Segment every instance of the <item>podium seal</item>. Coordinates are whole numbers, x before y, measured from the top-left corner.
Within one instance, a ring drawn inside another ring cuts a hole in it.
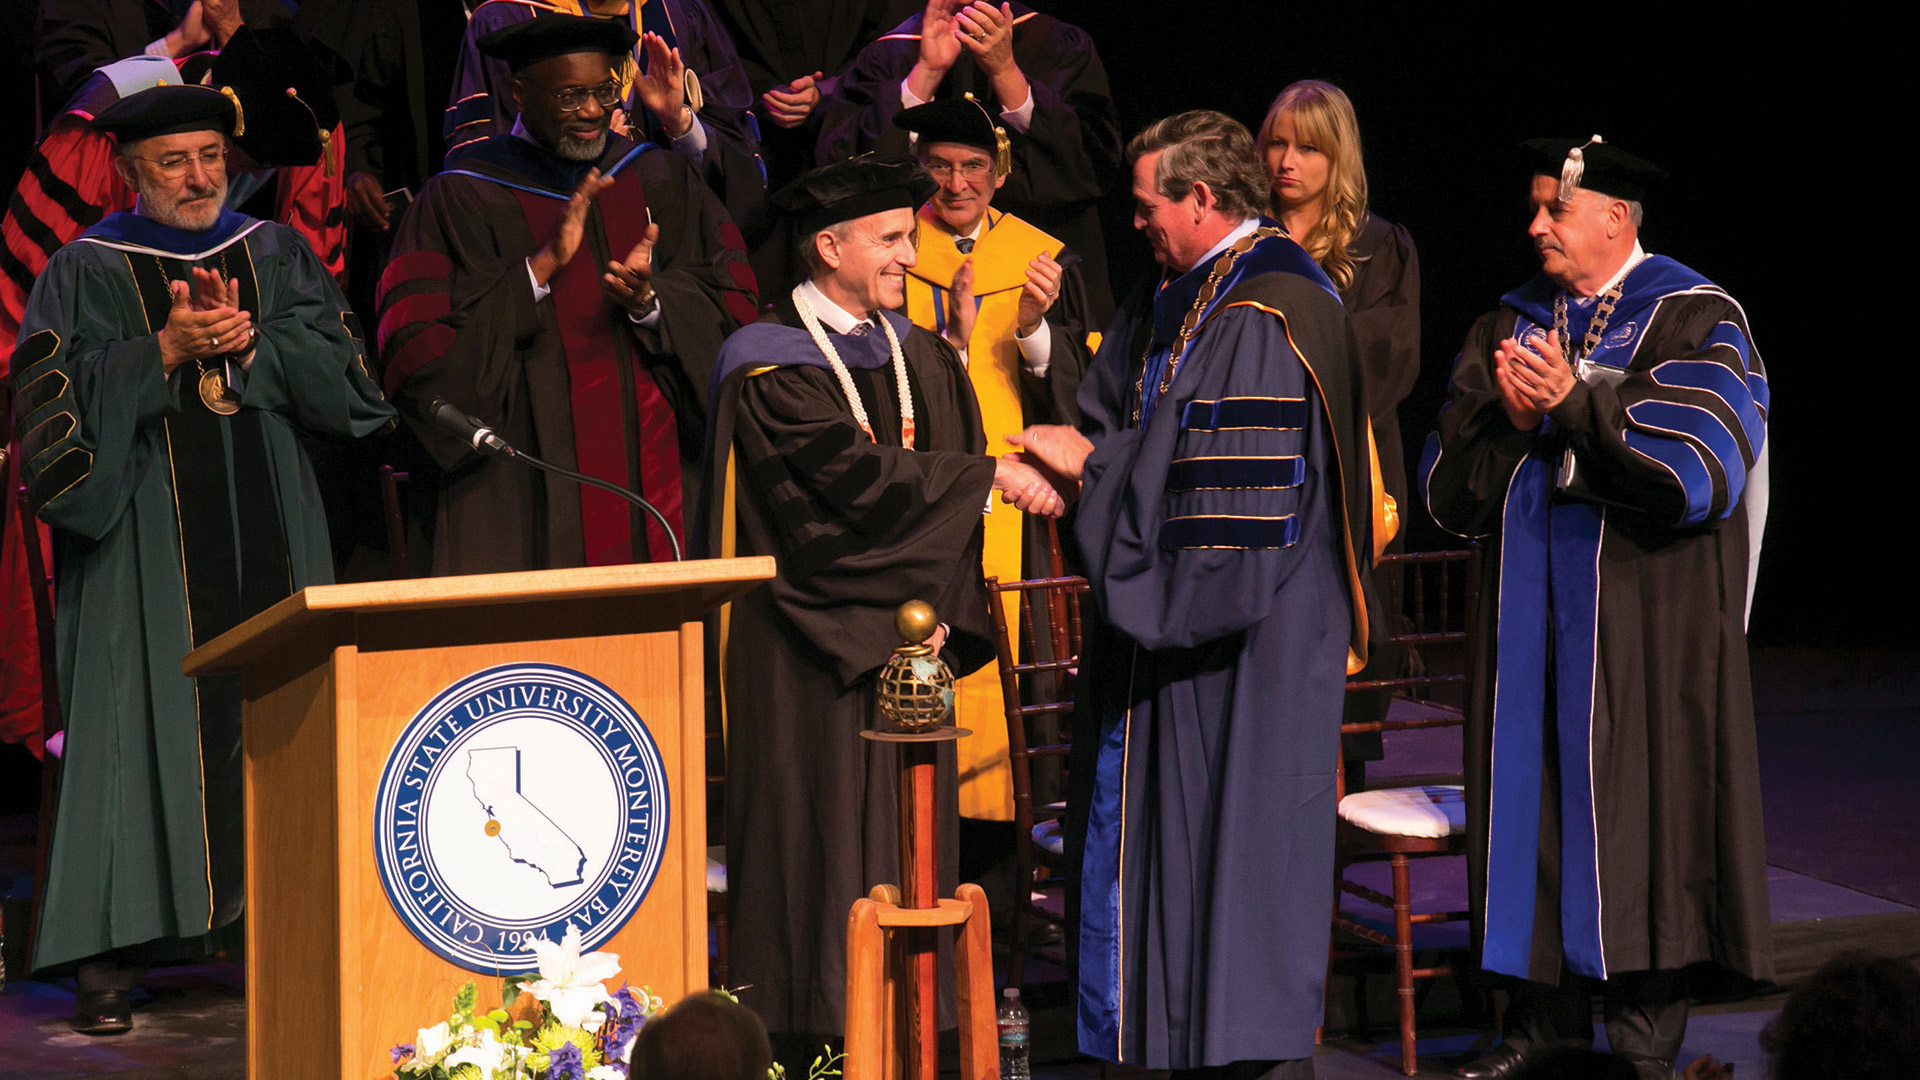
[[[466,677],[441,691],[410,720],[387,757],[376,799],[373,838],[383,887],[398,917],[421,942],[448,961],[475,972],[496,973],[531,969],[530,939],[560,940],[570,924],[579,928],[583,949],[597,949],[623,926],[647,894],[665,853],[669,819],[668,792],[661,754],[638,713],[607,686],[580,672],[554,665],[526,663],[493,667]]]

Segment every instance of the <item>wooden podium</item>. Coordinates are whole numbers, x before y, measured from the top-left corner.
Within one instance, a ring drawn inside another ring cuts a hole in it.
[[[309,587],[193,652],[182,662],[186,675],[243,674],[247,888],[248,1075],[257,1080],[321,1079],[370,1080],[392,1072],[387,1048],[446,1015],[453,992],[468,979],[477,983],[481,1009],[498,1005],[502,979],[456,965],[422,943],[396,913],[383,884],[374,838],[376,797],[390,753],[413,717],[445,688],[484,668],[519,663],[559,665],[595,679],[633,707],[658,747],[671,802],[663,857],[639,909],[602,949],[619,954],[623,977],[672,1001],[706,983],[704,695],[701,614],[774,576],[774,560],[763,557]],[[502,972],[530,971],[533,957]]]

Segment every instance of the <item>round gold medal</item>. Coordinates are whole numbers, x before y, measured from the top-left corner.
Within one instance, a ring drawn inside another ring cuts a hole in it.
[[[222,366],[203,370],[198,381],[198,392],[201,399],[210,411],[225,416],[237,414],[240,409],[240,399],[230,389]]]

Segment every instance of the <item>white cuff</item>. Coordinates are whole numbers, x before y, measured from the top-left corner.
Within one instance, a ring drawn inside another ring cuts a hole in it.
[[[171,58],[172,57],[164,35],[145,46],[143,55]]]
[[[1018,107],[1001,110],[1000,117],[1008,127],[1021,134],[1026,134],[1030,128],[1034,107],[1034,96],[1029,81],[1027,97]]]
[[[1015,340],[1023,359],[1024,368],[1035,377],[1044,377],[1049,369],[1052,333],[1050,325],[1044,318],[1031,335],[1022,336],[1016,331]]]
[[[920,98],[909,89],[908,80],[903,78],[900,84],[900,92],[903,109],[910,109],[926,103],[926,101]]]
[[[654,304],[644,316],[636,316],[631,309],[627,309],[627,316],[632,323],[637,326],[651,328],[657,325],[660,317],[661,309],[656,292]]]
[[[531,265],[531,259],[529,258],[525,261],[531,287],[533,292],[533,299],[537,303],[547,298],[551,291],[550,286],[539,283]]]

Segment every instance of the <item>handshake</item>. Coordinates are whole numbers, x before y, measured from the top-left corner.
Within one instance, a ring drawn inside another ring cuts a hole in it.
[[[1064,512],[1068,501],[1076,495],[1085,459],[1092,450],[1092,444],[1074,428],[1061,425],[1035,425],[1005,440],[1019,450],[997,457],[993,489],[1001,493],[1001,498],[1023,512],[1050,517],[1060,517]]]

